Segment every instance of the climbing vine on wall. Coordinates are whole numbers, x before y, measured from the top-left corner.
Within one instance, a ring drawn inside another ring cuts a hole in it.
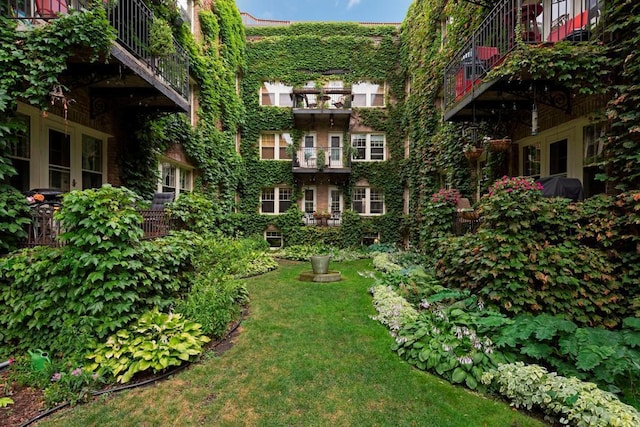
[[[247,70],[241,82],[242,95],[248,118],[242,128],[241,153],[246,162],[247,178],[242,187],[240,211],[254,223],[266,224],[273,219],[265,221],[258,215],[261,188],[281,184],[294,186],[294,196],[301,197],[301,190],[296,187],[290,162],[260,161],[258,146],[261,131],[291,132],[294,144],[298,144],[305,130],[294,128],[293,114],[290,108],[265,107],[259,106],[259,93],[263,81],[278,81],[298,88],[310,80],[319,84],[332,80],[341,80],[347,86],[360,81],[370,81],[387,84],[392,102],[384,109],[353,109],[363,125],[385,133],[390,159],[384,162],[353,163],[350,183],[343,188],[345,204],[349,205],[351,190],[358,179],[366,179],[371,185],[384,190],[387,215],[366,221],[372,231],[378,231],[388,241],[401,241],[400,226],[402,218],[404,182],[400,166],[404,161],[404,131],[402,126],[404,94],[404,75],[398,59],[400,45],[398,29],[394,26],[364,26],[353,23],[295,23],[287,26],[247,28]],[[361,236],[356,236],[348,244],[358,243]],[[344,139],[348,142],[348,131]]]
[[[0,16],[0,130],[0,170],[0,177],[12,175],[15,173],[8,160],[9,140],[3,131],[12,129],[12,121],[17,109],[17,101],[21,100],[45,110],[49,107],[49,93],[55,85],[59,85],[58,76],[66,69],[67,59],[81,48],[88,48],[92,53],[91,60],[96,61],[107,54],[115,35],[115,30],[110,26],[103,8],[99,7],[80,13],[72,13],[54,20],[47,25],[36,26],[28,31],[16,31],[16,21]]]

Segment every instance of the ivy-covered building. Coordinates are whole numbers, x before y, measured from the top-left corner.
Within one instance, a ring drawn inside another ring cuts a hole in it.
[[[184,46],[174,38],[173,32],[184,24],[193,31],[197,30],[196,9],[191,0],[181,0],[164,16],[173,18],[172,22],[162,19],[143,1],[119,2],[114,1],[96,2],[80,0],[29,0],[16,2],[2,2],[0,11],[3,18],[3,89],[8,101],[2,109],[3,121],[17,130],[17,139],[2,148],[16,171],[8,180],[12,186],[23,192],[35,189],[55,189],[63,192],[98,187],[106,183],[121,185],[136,179],[138,172],[127,168],[127,158],[135,154],[136,134],[142,117],[163,112],[180,112],[193,119],[193,80],[190,74],[190,57]],[[180,146],[173,146],[151,159],[154,174],[164,178],[153,189],[178,192],[192,189],[193,183],[193,167]],[[151,3],[156,9],[162,5]]]
[[[407,99],[406,120],[411,149],[411,211],[419,215],[430,195],[442,187],[459,188],[465,197],[479,198],[494,180],[505,175],[579,182],[586,197],[636,188],[640,185],[638,164],[639,142],[637,136],[637,89],[633,82],[638,82],[637,37],[634,31],[638,7],[630,1],[566,0],[506,0],[478,1],[416,0],[409,9],[402,32],[409,86]],[[488,140],[509,140],[501,146],[490,144]],[[479,157],[467,153],[474,148]]]
[[[398,54],[401,45],[399,24],[315,23],[261,20],[243,13],[247,43],[247,69],[241,80],[241,94],[247,114],[241,133],[240,153],[247,167],[247,179],[239,194],[241,210],[252,216],[253,231],[263,232],[273,244],[317,239],[340,240],[345,244],[371,243],[377,241],[402,242],[406,187],[402,171],[405,160],[405,139],[399,114],[404,96],[404,75]],[[297,209],[308,232],[296,240],[279,226],[279,217],[293,207]],[[340,228],[350,228],[352,235],[348,238]]]

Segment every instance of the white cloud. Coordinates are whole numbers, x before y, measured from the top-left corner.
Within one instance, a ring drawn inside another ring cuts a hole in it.
[[[349,0],[349,1],[347,5],[347,9],[351,9],[353,7],[357,5],[362,1],[360,0]]]

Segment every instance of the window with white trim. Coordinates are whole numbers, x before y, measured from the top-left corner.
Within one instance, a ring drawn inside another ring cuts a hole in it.
[[[385,107],[385,84],[378,84],[370,82],[360,82],[352,85],[352,100],[351,107]]]
[[[9,183],[14,187],[21,191],[26,191],[30,189],[31,152],[31,146],[30,142],[31,134],[31,126],[30,117],[19,113],[17,117],[24,125],[24,129],[17,133],[17,137],[9,142],[9,151],[8,156],[17,172],[17,174],[9,178]]]
[[[369,187],[355,187],[353,193],[353,198],[352,203],[354,211],[362,215],[381,215],[385,213],[384,195],[381,190]]]
[[[188,192],[192,191],[193,185],[193,170],[189,168],[173,163],[164,161],[160,163],[161,184],[158,187],[158,191],[165,192],[173,192],[176,194],[176,198],[182,192]]]
[[[97,188],[101,188],[103,181],[103,155],[103,141],[100,139],[84,134],[82,136],[82,189]]]
[[[290,148],[292,143],[291,137],[289,133],[262,133],[260,137],[260,158],[263,160],[291,160]]]
[[[293,87],[284,84],[280,82],[263,82],[260,93],[260,106],[267,106],[293,107],[293,97],[292,95]]]
[[[269,248],[274,250],[277,249],[282,248],[283,244],[283,239],[281,231],[265,231],[264,233],[264,237],[268,244],[269,244]]]
[[[364,134],[354,133],[351,137],[351,144],[354,149],[353,158],[354,161],[385,161],[385,135],[378,133]]]
[[[282,214],[288,210],[292,203],[292,192],[291,188],[285,187],[271,187],[267,188],[263,188],[261,192],[261,202],[260,213],[265,214]]]

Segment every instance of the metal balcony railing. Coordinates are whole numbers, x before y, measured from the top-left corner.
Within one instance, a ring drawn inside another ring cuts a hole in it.
[[[585,2],[575,2],[571,0],[548,0],[537,2],[522,0],[503,0],[495,6],[445,68],[444,85],[444,96],[445,108],[449,108],[473,92],[490,70],[500,64],[504,59],[519,43],[544,45],[562,41],[576,42],[589,40],[601,26],[601,12],[604,2],[590,1],[591,7],[585,6]]]
[[[301,88],[292,90],[295,101],[294,108],[311,109],[347,109],[351,108],[351,103],[352,97],[351,88]]]
[[[175,53],[161,58],[155,58],[150,55],[149,48],[150,29],[153,18],[153,13],[142,0],[103,0],[109,21],[117,32],[117,42],[139,60],[143,62],[181,96],[187,100],[189,99],[189,56],[182,46],[174,40]],[[61,14],[66,14],[73,10],[80,10],[88,4],[88,0],[1,0],[0,9],[5,16],[17,20],[21,26],[27,27],[56,18]]]
[[[339,169],[345,167],[343,157],[344,153],[343,146],[326,148],[327,147],[317,147],[306,147],[300,148],[297,152],[296,162],[293,163],[295,168],[298,163],[297,167],[306,168],[321,168],[321,167],[330,169],[332,168]]]
[[[27,238],[20,243],[20,247],[50,246],[55,247],[61,246],[65,244],[56,238],[62,231],[59,221],[54,219],[54,212],[62,206],[58,204],[49,204],[45,203],[31,208],[31,221],[26,228]],[[143,231],[143,240],[154,239],[168,235],[171,230],[176,228],[172,218],[164,211],[160,210],[139,210],[138,212],[142,217],[141,227]]]

